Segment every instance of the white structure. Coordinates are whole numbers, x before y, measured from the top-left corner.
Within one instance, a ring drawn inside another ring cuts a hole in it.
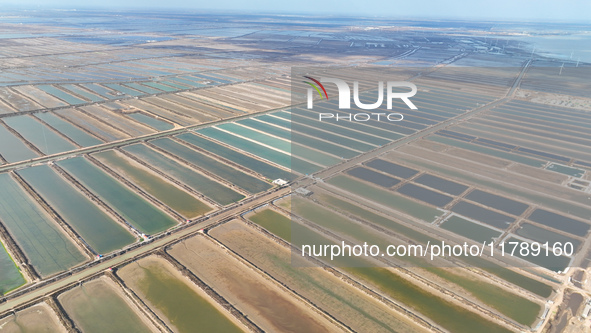
[[[277,179],[272,182],[272,183],[277,185],[280,186],[284,186],[288,184],[288,182],[282,179]]]
[[[587,318],[589,315],[591,311],[591,304],[587,303],[584,309],[583,310],[582,315],[580,315],[584,318]]]

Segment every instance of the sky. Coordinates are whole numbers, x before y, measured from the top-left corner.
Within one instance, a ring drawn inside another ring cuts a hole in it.
[[[557,21],[591,23],[591,0],[585,0],[444,0],[358,0],[354,1],[350,0],[295,0],[291,1],[263,0],[220,0],[210,1],[188,0],[89,0],[85,1],[73,0],[0,0],[0,9],[3,5],[12,5],[38,7],[73,8],[84,9],[83,5],[89,7],[101,7],[111,9],[183,9],[215,11],[235,11],[247,13],[273,14],[308,14],[325,15],[372,16],[396,18],[432,18],[478,20],[483,19],[521,21]]]

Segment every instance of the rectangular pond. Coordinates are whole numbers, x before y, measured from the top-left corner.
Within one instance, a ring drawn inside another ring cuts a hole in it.
[[[186,161],[212,173],[238,186],[251,193],[258,193],[270,189],[272,185],[255,177],[233,168],[202,153],[192,149],[169,138],[161,138],[149,142],[159,147],[172,154],[177,156]]]
[[[585,170],[570,167],[554,163],[550,163],[546,168],[547,170],[551,170],[560,173],[565,174],[569,176],[580,178],[581,177],[585,174]]]
[[[485,154],[528,165],[536,167],[542,167],[546,162],[503,151],[476,145],[470,143],[464,142],[458,140],[440,136],[433,135],[428,137],[425,139],[449,145],[461,148],[468,150]]]
[[[232,134],[236,134],[254,141],[256,141],[287,153],[291,153],[291,144],[289,141],[267,135],[263,133],[256,131],[250,129],[233,123],[224,123],[216,126],[216,128],[225,130],[232,133]]]
[[[49,216],[8,173],[2,173],[0,177],[0,219],[38,273],[44,277],[70,268],[87,260],[85,256],[73,242]]]
[[[456,213],[470,218],[485,223],[502,230],[507,229],[511,223],[512,223],[516,220],[509,216],[489,210],[485,208],[463,201],[461,201],[454,205],[454,206],[451,210]]]
[[[0,155],[6,160],[10,163],[22,161],[38,157],[39,156],[36,152],[31,149],[22,141],[5,127],[0,124]]]
[[[571,258],[563,256],[557,256],[552,252],[552,248],[549,249],[549,254],[547,257],[544,250],[542,247],[540,255],[533,255],[533,253],[530,253],[526,256],[522,255],[518,249],[514,253],[515,257],[523,259],[531,264],[539,266],[555,272],[564,271],[565,268],[568,267],[571,260]],[[525,241],[512,237],[510,237],[505,240],[505,251],[511,251],[515,245],[510,244],[510,242],[516,242],[521,243]],[[527,267],[531,265],[523,264],[523,267]]]
[[[82,88],[76,85],[72,84],[65,84],[67,85],[62,85],[61,87],[70,91],[78,95],[91,101],[92,102],[100,102],[105,100],[105,99]]]
[[[146,94],[144,93],[136,90],[125,86],[124,85],[114,84],[104,84],[105,86],[129,96],[136,97],[141,96]]]
[[[122,148],[126,151],[139,158],[150,165],[165,173],[171,177],[185,184],[222,205],[226,205],[243,199],[245,196],[229,188],[222,184],[217,182],[190,168],[181,164],[162,154],[142,144],[136,144]]]
[[[410,238],[420,243],[426,244],[428,241],[435,243],[441,241],[425,234],[391,219],[382,216],[361,207],[337,198],[330,195],[320,194],[320,203],[325,205],[327,204],[338,210],[344,211],[367,221],[386,228]],[[548,297],[552,292],[552,287],[522,275],[504,267],[499,266],[491,262],[477,261],[472,261],[468,263],[476,267],[481,267],[490,273],[495,275],[543,297]]]
[[[476,278],[467,276],[460,273],[454,273],[452,269],[445,269],[437,267],[433,267],[433,263],[426,260],[424,261],[412,256],[399,258],[411,265],[418,265],[442,278],[463,288],[484,303],[495,308],[504,314],[525,324],[532,324],[540,310],[539,305],[507,291],[499,287]],[[295,196],[292,200],[292,212],[309,220],[335,234],[341,234],[356,240],[357,244],[367,243],[377,245],[383,249],[392,244],[392,239],[380,233],[367,228],[317,204]],[[303,245],[309,241],[305,239]],[[299,235],[293,234],[294,238]],[[519,306],[515,307],[518,302]]]
[[[353,122],[345,121],[337,123],[332,123],[321,121],[317,119],[313,119],[299,115],[300,109],[292,109],[291,114],[281,112],[273,114],[286,119],[291,119],[292,123],[301,124],[337,134],[374,145],[381,146],[391,142],[391,140],[386,139],[362,132],[353,130],[347,128],[349,123],[355,123]]]
[[[56,114],[65,118],[71,122],[75,124],[102,139],[108,142],[126,138],[130,136],[126,134],[114,129],[106,124],[79,111],[74,109],[62,109],[55,111]]]
[[[93,136],[70,123],[66,121],[52,113],[48,112],[42,113],[36,113],[34,116],[40,119],[83,147],[88,147],[104,143],[103,141]]]
[[[162,84],[160,84],[156,82],[142,82],[143,85],[149,86],[166,92],[173,92],[178,90],[178,89]]]
[[[253,142],[244,140],[233,135],[229,135],[215,128],[210,127],[197,130],[199,133],[247,152],[259,157],[275,163],[303,174],[308,174],[321,170],[320,166],[310,163],[284,153],[265,147]]]
[[[410,178],[419,172],[419,171],[400,165],[383,160],[379,159],[375,159],[364,164],[371,168],[402,178],[406,179]]]
[[[117,273],[125,282],[129,286],[169,325],[177,332],[186,333],[202,333],[218,332],[237,333],[243,331],[229,318],[230,314],[215,305],[215,301],[201,291],[178,272],[172,265],[160,258],[150,257],[129,264],[120,269]]]
[[[451,181],[432,175],[428,174],[423,174],[412,181],[441,191],[453,195],[459,195],[465,191],[469,186],[464,185]]]
[[[274,180],[279,178],[287,180],[293,180],[297,178],[297,175],[244,154],[231,149],[222,145],[193,134],[191,133],[184,133],[177,136],[176,137],[186,142],[206,150],[221,157],[229,160],[241,166],[252,170],[266,177],[271,180]]]
[[[323,119],[322,121],[330,124],[345,126],[348,128],[357,130],[357,131],[369,133],[375,136],[382,138],[386,138],[392,140],[396,140],[402,138],[403,136],[397,133],[390,131],[383,130],[370,125],[365,122],[359,122],[339,121],[334,118],[327,119]],[[307,117],[313,119],[319,119],[319,113],[325,110],[325,112],[334,113],[334,110],[329,109],[325,109],[321,107],[316,107],[320,112],[315,112],[315,111],[299,109],[297,111],[298,115]],[[344,114],[340,114],[340,116],[347,116]],[[375,142],[379,144],[379,142]]]
[[[300,267],[307,265],[301,259],[294,263],[289,249],[282,246],[242,223],[235,220],[216,227],[208,233],[214,237],[246,259],[269,274],[280,282],[328,312],[356,332],[390,332],[407,333],[416,332],[417,327],[406,321],[403,316],[394,312],[387,306],[374,301],[372,297],[357,288],[346,283],[329,272],[317,267]]]
[[[117,289],[118,287],[106,277],[102,277],[85,283],[66,292],[58,296],[58,301],[64,308],[67,314],[82,331],[91,333],[114,332],[139,333],[153,331],[155,328],[148,324],[149,320],[132,309],[125,298],[125,294]]]
[[[443,222],[440,226],[442,228],[480,243],[492,241],[493,238],[496,238],[501,235],[501,232],[494,230],[473,222],[456,215],[453,215]]]
[[[341,175],[328,179],[327,182],[344,190],[360,196],[373,202],[378,203],[402,212],[426,222],[430,223],[444,212],[416,202],[387,190],[380,189],[348,177]]]
[[[135,113],[128,114],[127,116],[136,120],[137,121],[149,126],[159,131],[163,131],[171,129],[175,127],[171,123],[158,119],[151,117],[139,112],[135,112]]]
[[[191,218],[202,215],[212,210],[212,208],[189,193],[179,188],[143,167],[139,163],[135,162],[112,150],[108,150],[93,154],[93,156],[126,178],[130,180],[139,187],[171,208],[181,215],[186,218]]]
[[[497,195],[476,189],[468,194],[465,198],[482,204],[505,212],[513,215],[520,216],[529,206],[526,204],[519,202]]]
[[[370,267],[374,265],[361,258],[357,258],[353,265],[347,261],[346,267],[342,267],[343,270],[357,280],[381,292],[407,307],[411,307],[452,332],[510,332],[472,312],[467,311],[463,308],[453,304],[402,277],[388,268],[380,267]],[[326,244],[331,245],[336,243],[328,239],[317,231],[292,222],[287,218],[281,221],[289,227],[290,223],[296,233],[300,233],[301,237],[309,239],[311,244]]]
[[[542,209],[537,209],[527,218],[530,220],[574,235],[582,237],[588,233],[590,226],[589,224],[570,218],[561,215]]]
[[[42,165],[19,170],[18,174],[41,195],[80,236],[99,254],[105,254],[121,248],[134,242],[135,238],[128,230],[115,221],[87,197],[59,175],[50,167],[46,165]]]
[[[229,255],[216,244],[201,237],[191,237],[173,246],[169,251],[176,259],[205,281],[230,303],[235,305],[242,313],[258,324],[261,329],[268,332],[288,332],[297,333],[320,332],[332,332],[335,328],[326,318],[311,311],[309,307],[295,298],[287,292],[255,271],[248,268],[234,257]]]
[[[16,131],[20,133],[23,137],[34,145],[45,154],[49,155],[76,149],[76,146],[62,137],[42,123],[27,115],[19,116],[4,118],[5,123]]]
[[[555,232],[545,229],[533,224],[529,223],[523,223],[520,228],[515,231],[517,235],[542,243],[549,242],[551,247],[557,242],[564,244],[568,242],[572,243],[575,250],[578,248],[581,242],[579,240],[559,234]]]
[[[89,103],[86,101],[81,99],[74,96],[51,85],[39,85],[38,88],[66,102],[71,105],[75,105]]]
[[[296,122],[291,122],[287,119],[269,116],[268,118],[264,118],[266,122],[269,122],[280,126],[289,128],[293,131],[320,139],[363,152],[371,150],[375,148],[375,145],[371,145],[361,141],[327,132],[311,127],[305,126]]]
[[[142,92],[149,94],[155,94],[160,93],[163,91],[150,87],[137,83],[126,83],[125,86],[129,87]]]
[[[266,208],[258,211],[254,214],[248,216],[248,219],[264,228],[270,232],[291,243],[291,219],[285,215],[281,214],[274,210]]]
[[[59,161],[57,164],[71,174],[89,190],[94,193],[108,205],[116,211],[129,223],[145,234],[152,234],[163,231],[177,224],[174,219],[162,211],[153,206],[145,199],[135,192],[113,178],[98,167],[82,157],[76,157],[70,159]]]
[[[6,317],[0,319],[0,326],[3,332],[20,333],[40,333],[44,332],[59,333],[67,333],[67,330],[63,327],[54,311],[46,303],[42,302],[13,313]]]
[[[117,97],[116,93],[112,90],[106,88],[100,85],[92,83],[88,83],[90,84],[81,84],[81,86],[92,91],[97,94],[108,99],[113,99]]]
[[[0,241],[0,296],[4,295],[10,291],[17,288],[25,283],[26,281],[21,273],[19,268],[14,261],[7,251],[3,244]]]
[[[397,189],[398,192],[413,198],[426,202],[435,206],[441,207],[445,206],[453,200],[453,197],[448,196],[425,188],[411,183],[407,183]]]
[[[352,176],[375,184],[384,187],[388,188],[398,184],[400,180],[377,172],[367,168],[361,167],[356,167],[345,172]]]
[[[237,121],[239,124],[285,139],[301,146],[313,147],[318,150],[342,158],[351,158],[360,154],[355,151],[339,145],[324,141],[317,140],[316,138],[310,137],[296,132],[292,132],[288,129],[276,126],[260,121],[254,119],[264,119],[265,115],[258,117]]]

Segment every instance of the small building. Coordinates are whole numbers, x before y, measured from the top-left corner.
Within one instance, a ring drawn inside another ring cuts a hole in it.
[[[281,179],[275,179],[272,183],[279,186],[285,186],[289,183],[285,180]]]
[[[581,318],[587,318],[589,315],[591,311],[591,304],[589,303],[587,303],[584,308],[581,316],[583,317]]]

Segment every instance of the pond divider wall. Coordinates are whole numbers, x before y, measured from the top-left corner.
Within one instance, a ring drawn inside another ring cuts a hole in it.
[[[14,172],[12,172],[12,175],[17,181],[28,193],[58,224],[68,237],[73,240],[88,258],[91,259],[95,257],[96,253],[83,239],[50,205],[24,180],[21,176]]]
[[[127,186],[135,192],[139,194],[144,198],[157,207],[166,212],[174,218],[179,222],[185,222],[185,219],[181,215],[165,204],[156,198],[147,193],[136,185],[102,163],[95,158],[91,156],[86,156],[87,159],[96,165],[104,171],[109,175],[116,179],[120,182]]]

